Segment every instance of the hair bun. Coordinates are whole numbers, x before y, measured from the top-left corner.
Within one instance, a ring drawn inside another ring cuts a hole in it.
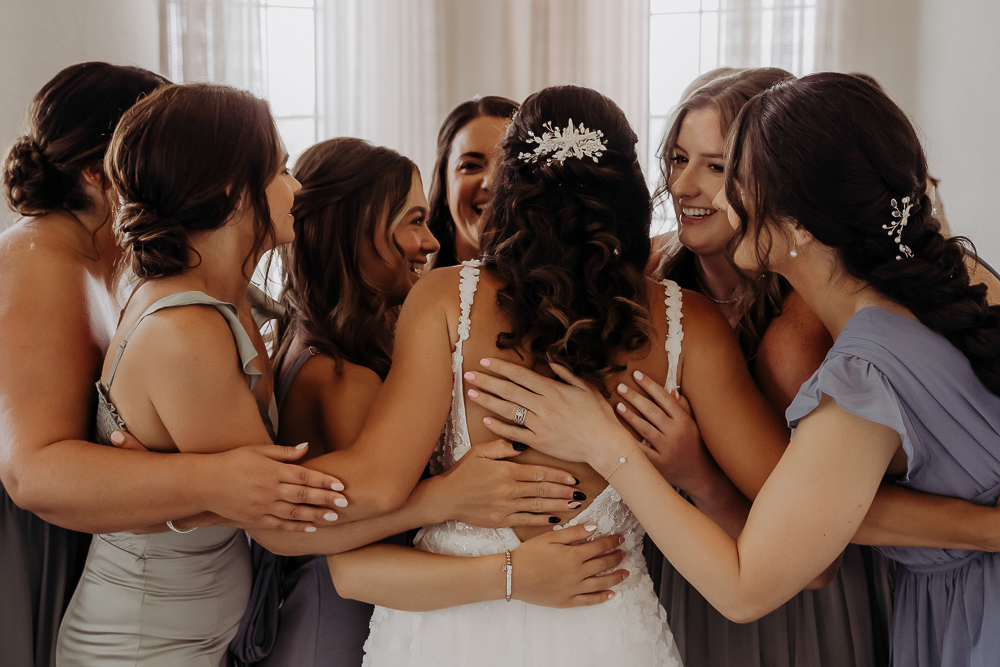
[[[42,215],[62,205],[75,183],[74,179],[62,172],[52,164],[36,141],[27,135],[22,135],[12,146],[6,158],[3,169],[4,195],[8,205],[11,209],[24,216]]]
[[[183,225],[177,220],[161,217],[154,208],[141,203],[122,201],[115,221],[115,231],[120,245],[124,251],[126,260],[133,271],[139,278],[161,277],[179,274],[188,268],[188,256],[187,233]]]

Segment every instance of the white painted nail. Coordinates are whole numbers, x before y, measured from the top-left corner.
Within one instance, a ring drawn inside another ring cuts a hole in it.
[[[592,532],[596,530],[598,526],[595,524],[585,524],[584,528],[589,532]]]
[[[635,380],[639,381],[643,380],[644,376],[643,375],[640,371],[637,370],[633,372],[633,376]]]
[[[304,449],[308,447],[308,442],[304,442],[295,446],[295,449],[298,450]]]
[[[338,515],[334,512],[328,512],[323,515],[324,520],[329,521],[334,521],[338,519]]]
[[[342,498],[338,498],[334,500],[334,504],[339,507],[345,507],[348,505],[348,501],[346,499]]]
[[[334,482],[331,486],[332,490],[337,491],[343,491],[345,487],[344,487],[343,483],[339,482]]]
[[[314,526],[308,526],[305,528],[305,532],[310,533],[316,532],[317,528]]]

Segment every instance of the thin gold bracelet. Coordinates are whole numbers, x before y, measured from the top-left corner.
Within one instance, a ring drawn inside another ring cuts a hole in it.
[[[611,476],[615,473],[620,466],[627,462],[628,457],[637,449],[641,446],[641,443],[635,445],[625,456],[620,457],[618,464],[615,467],[605,478],[605,481],[609,481]]]

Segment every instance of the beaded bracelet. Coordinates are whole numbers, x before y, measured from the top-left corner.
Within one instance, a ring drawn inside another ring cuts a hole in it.
[[[511,550],[505,550],[506,560],[506,565],[502,568],[502,572],[506,572],[506,601],[510,603],[512,592],[512,571],[513,571],[511,554]]]
[[[610,478],[618,468],[622,465],[627,462],[627,457],[633,453],[637,449],[641,446],[641,443],[636,445],[624,456],[620,457],[618,464],[614,468],[605,478],[605,482],[611,479]]]

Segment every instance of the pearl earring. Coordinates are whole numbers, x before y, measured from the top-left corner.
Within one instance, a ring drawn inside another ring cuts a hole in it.
[[[797,250],[793,247],[789,253],[792,258],[794,258],[798,256]]]

